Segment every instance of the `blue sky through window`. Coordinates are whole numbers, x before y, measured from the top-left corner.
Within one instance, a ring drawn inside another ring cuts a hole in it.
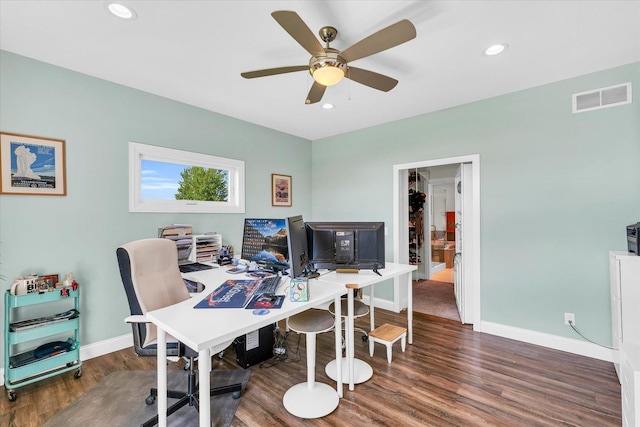
[[[181,179],[181,173],[190,166],[172,163],[162,162],[142,159],[141,164],[141,195],[142,199],[172,200],[176,200],[175,195],[177,193]]]

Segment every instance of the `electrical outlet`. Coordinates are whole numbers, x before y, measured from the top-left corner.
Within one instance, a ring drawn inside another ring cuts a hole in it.
[[[575,319],[575,314],[573,313],[565,313],[564,316],[565,325],[569,325],[571,324],[575,325],[576,324]]]

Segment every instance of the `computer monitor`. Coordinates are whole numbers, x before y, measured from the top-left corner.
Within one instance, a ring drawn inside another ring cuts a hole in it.
[[[288,244],[286,223],[285,219],[275,219],[251,218],[244,221],[243,241],[242,246],[241,258],[250,261],[254,261],[262,265],[266,265],[270,267],[288,267]]]
[[[290,276],[293,278],[299,278],[303,277],[310,278],[314,278],[319,276],[312,264],[310,264],[309,251],[305,226],[302,215],[286,218],[289,253]]]
[[[309,222],[305,224],[309,251],[309,257],[316,269],[343,270],[360,270],[369,269],[379,274],[377,270],[385,267],[385,249],[384,222]]]

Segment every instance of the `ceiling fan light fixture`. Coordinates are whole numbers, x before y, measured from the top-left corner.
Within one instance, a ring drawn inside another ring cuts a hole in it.
[[[328,48],[326,51],[326,55],[313,57],[310,62],[310,72],[316,82],[324,86],[330,86],[339,83],[346,74],[347,64],[342,58],[338,56],[338,51]]]
[[[343,70],[339,67],[332,65],[326,65],[312,70],[312,75],[315,81],[322,85],[327,86],[335,85],[343,79],[345,74]]]

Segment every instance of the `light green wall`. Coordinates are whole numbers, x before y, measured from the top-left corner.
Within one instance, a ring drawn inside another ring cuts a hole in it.
[[[625,226],[640,220],[640,89],[640,63],[613,69],[363,130],[312,142],[313,173],[312,184],[314,220],[384,220],[388,225],[387,259],[392,259],[391,242],[395,230],[392,221],[392,165],[480,153],[481,185],[481,256],[482,320],[562,336],[577,337],[564,323],[564,312],[575,312],[578,327],[595,341],[611,344],[608,255],[609,249],[626,249]],[[576,114],[571,113],[571,94],[632,81],[634,104]],[[393,289],[388,286],[375,295],[389,298]]]
[[[131,332],[123,320],[128,314],[128,307],[116,264],[115,249],[120,244],[137,239],[157,236],[157,227],[172,223],[191,223],[195,232],[216,231],[222,233],[224,243],[240,248],[244,217],[284,217],[297,214],[310,215],[311,145],[309,141],[115,84],[5,52],[0,52],[0,129],[4,131],[66,140],[67,197],[0,195],[0,290],[6,291],[15,277],[32,272],[44,274],[74,272],[82,288],[81,305],[81,343],[87,345]],[[128,141],[155,145],[243,160],[246,168],[246,214],[153,214],[128,212]],[[271,207],[271,173],[291,175],[293,179],[292,208]]]
[[[121,320],[129,313],[115,262],[115,247],[127,241],[156,235],[158,225],[177,222],[194,224],[195,231],[222,231],[225,242],[240,247],[243,217],[255,216],[283,217],[298,214],[313,220],[383,220],[388,224],[387,259],[392,259],[392,165],[479,153],[481,166],[481,255],[483,320],[574,338],[563,324],[563,312],[575,312],[578,325],[596,341],[610,342],[607,250],[625,248],[624,226],[640,220],[640,140],[639,103],[575,115],[571,114],[571,93],[632,81],[635,100],[639,99],[640,64],[625,66],[418,117],[312,142],[5,52],[0,52],[0,130],[67,140],[67,197],[0,196],[0,275],[0,289],[6,290],[15,276],[31,272],[63,274],[73,270],[82,286],[82,344],[91,344],[130,332]],[[133,214],[128,212],[128,141],[169,147],[244,160],[246,164],[246,214]],[[275,208],[270,205],[270,173],[293,176],[293,208]],[[391,298],[383,291],[375,295]]]

